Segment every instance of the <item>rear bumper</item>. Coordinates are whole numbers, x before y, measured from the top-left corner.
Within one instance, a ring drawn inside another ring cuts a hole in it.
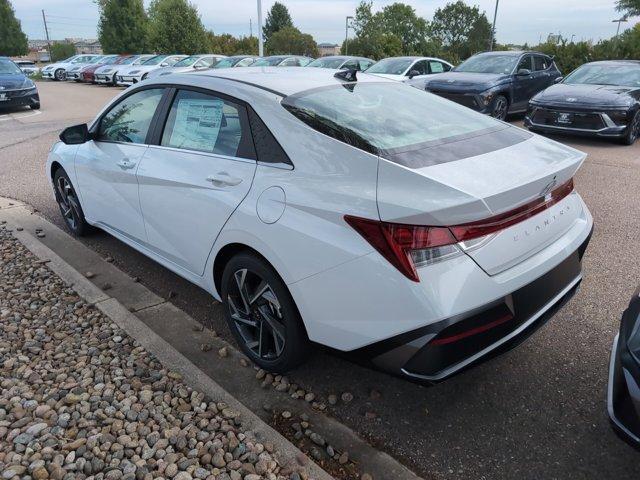
[[[629,336],[639,328],[637,324],[640,320],[640,302],[637,291],[634,299],[636,304],[632,303],[623,316],[620,331],[613,343],[610,361],[607,402],[608,415],[615,430],[626,442],[640,449],[640,362],[637,357],[632,354],[628,346]]]
[[[387,340],[366,347],[355,352],[356,356],[384,370],[419,381],[433,383],[441,381],[491,356],[516,346],[548,321],[575,293],[582,279],[581,268],[581,259],[590,239],[590,235],[580,247],[564,261],[541,277],[514,292],[464,315],[446,319]]]

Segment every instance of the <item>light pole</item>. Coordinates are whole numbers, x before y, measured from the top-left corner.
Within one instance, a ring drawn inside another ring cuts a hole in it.
[[[257,0],[258,20],[258,40],[259,52],[259,56],[262,57],[264,53],[263,37],[262,20],[262,15],[261,0]]]
[[[492,51],[493,47],[495,34],[495,30],[497,14],[498,10],[499,0],[496,0],[495,6],[493,23],[492,28],[491,35],[491,39],[489,47],[489,51]]]
[[[570,43],[573,43],[573,40],[576,35],[574,34],[572,34],[571,37]]]
[[[345,23],[345,50],[344,55],[347,55],[348,53],[348,37],[349,21],[353,19],[353,17],[351,16],[346,16]]]
[[[617,23],[616,40],[618,37],[621,23],[626,22],[628,21],[625,15],[619,19],[611,21],[613,22],[611,23]]]

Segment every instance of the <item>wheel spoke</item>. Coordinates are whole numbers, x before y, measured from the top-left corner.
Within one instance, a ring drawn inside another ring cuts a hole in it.
[[[276,351],[276,356],[279,356],[282,352],[284,348],[286,334],[284,325],[273,316],[269,310],[265,307],[260,309],[260,310],[268,329],[269,333],[273,340]]]
[[[244,308],[244,312],[248,314],[250,312],[249,305],[249,296],[247,291],[245,282],[247,274],[247,269],[243,269],[238,271],[234,274],[235,279],[239,292],[240,297],[242,300]]]
[[[253,305],[258,298],[262,297],[266,290],[270,288],[269,284],[263,280],[261,280],[259,284],[256,288],[254,293],[249,299],[249,305]]]

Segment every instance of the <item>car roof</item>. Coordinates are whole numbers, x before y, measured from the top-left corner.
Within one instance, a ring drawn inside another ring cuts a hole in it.
[[[316,88],[346,84],[343,80],[335,77],[335,71],[328,69],[309,69],[297,67],[254,67],[245,69],[229,68],[182,74],[192,76],[222,78],[250,85],[285,96]],[[369,82],[398,84],[396,81],[369,74],[357,72],[358,83]]]
[[[507,55],[516,56],[520,56],[524,54],[537,54],[546,56],[550,56],[549,55],[539,51],[525,50],[508,50],[504,51],[492,51],[480,52],[474,55],[500,55],[504,56]]]

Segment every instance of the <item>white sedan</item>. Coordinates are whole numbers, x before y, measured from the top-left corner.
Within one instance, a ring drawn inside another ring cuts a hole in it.
[[[552,311],[575,291],[582,278],[581,263],[594,222],[584,202],[574,188],[573,177],[586,156],[577,150],[504,123],[405,84],[365,74],[321,69],[269,67],[208,70],[198,74],[169,75],[139,83],[110,102],[91,123],[66,128],[50,152],[46,169],[64,220],[73,234],[84,235],[97,226],[223,301],[227,322],[242,351],[262,368],[282,373],[298,365],[310,351],[309,341],[357,354],[389,372],[425,381],[442,380],[493,351],[521,340],[551,317]]]
[[[404,81],[416,78],[420,78],[427,75],[446,72],[452,69],[453,65],[446,61],[438,58],[430,57],[390,57],[379,61],[367,69],[367,73],[399,81]]]
[[[52,79],[56,81],[62,81],[66,79],[66,72],[71,68],[87,65],[97,58],[103,57],[100,55],[76,55],[59,62],[53,63],[46,66],[41,70],[42,77]]]
[[[146,79],[151,72],[155,70],[172,66],[181,60],[187,57],[187,55],[157,55],[145,61],[139,65],[133,65],[127,68],[119,69],[116,75],[116,84],[120,86],[129,86]]]

